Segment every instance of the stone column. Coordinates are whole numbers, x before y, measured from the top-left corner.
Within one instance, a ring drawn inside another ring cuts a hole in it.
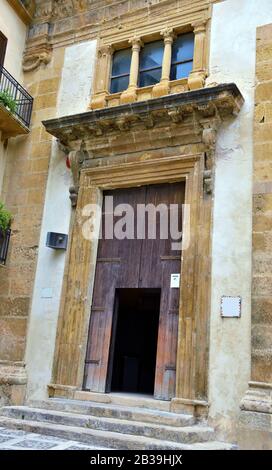
[[[164,53],[162,67],[162,73],[160,82],[153,87],[152,93],[153,97],[158,97],[166,95],[169,93],[169,86],[171,66],[172,50],[172,46],[175,35],[172,28],[166,28],[160,33],[164,39]]]
[[[106,106],[106,97],[109,93],[108,87],[109,89],[110,70],[112,55],[114,51],[112,45],[103,45],[98,52],[98,58],[96,68],[95,86],[95,90],[91,100],[90,107],[92,109],[102,108]]]
[[[252,319],[251,342],[251,376],[247,391],[241,403],[239,442],[241,448],[248,448],[262,450],[272,450],[272,298],[272,274],[271,251],[272,229],[272,169],[268,162],[271,158],[272,138],[272,123],[268,116],[272,105],[272,96],[268,90],[272,87],[272,23],[257,28],[256,41],[256,51],[267,51],[266,56],[257,52],[256,57],[256,74],[254,134],[253,198],[252,258],[253,262],[252,273]]]
[[[206,75],[206,69],[205,65],[206,59],[206,25],[207,21],[197,22],[193,24],[195,38],[194,43],[194,48],[193,69],[188,78],[188,86],[190,90],[192,90],[204,87]]]
[[[129,85],[127,90],[124,91],[121,96],[120,101],[122,104],[127,103],[135,102],[137,98],[137,94],[136,92],[138,84],[139,64],[140,50],[143,45],[142,40],[138,37],[133,37],[129,42],[132,46],[132,53],[130,71]]]

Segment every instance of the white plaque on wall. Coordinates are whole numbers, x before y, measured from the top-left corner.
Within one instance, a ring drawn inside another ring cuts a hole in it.
[[[241,316],[241,297],[239,296],[235,297],[231,296],[222,296],[221,299],[221,316],[225,318],[240,318]]]
[[[180,274],[171,274],[171,280],[170,287],[173,288],[179,288],[180,286]]]

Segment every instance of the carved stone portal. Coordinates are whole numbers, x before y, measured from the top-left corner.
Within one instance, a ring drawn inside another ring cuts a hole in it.
[[[74,208],[76,204],[81,168],[98,165],[107,158],[110,164],[117,156],[119,160],[122,155],[140,152],[145,152],[154,147],[159,148],[171,148],[184,143],[198,142],[204,155],[203,186],[206,195],[211,195],[213,190],[214,166],[217,131],[222,121],[238,113],[243,103],[243,98],[234,83],[189,92],[166,96],[159,99],[153,99],[145,102],[125,105],[120,108],[106,108],[102,110],[95,110],[78,115],[55,119],[44,122],[47,131],[59,139],[60,143],[68,148],[70,165],[74,180],[74,184],[70,191],[70,197]]]

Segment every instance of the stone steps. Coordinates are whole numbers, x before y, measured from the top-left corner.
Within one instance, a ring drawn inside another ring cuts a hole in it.
[[[121,450],[230,450],[234,447],[232,445],[213,441],[202,443],[187,444],[177,443],[141,436],[137,436],[106,431],[96,430],[78,427],[56,424],[3,417],[0,417],[0,425],[12,429],[23,430],[29,432],[42,434],[43,435],[59,437],[84,443],[89,445]]]
[[[35,408],[31,408],[22,406],[24,407],[5,407],[2,411],[2,415],[12,419],[40,422],[75,427],[85,428],[102,431],[119,433],[127,435],[142,436],[167,441],[185,443],[207,442],[214,439],[214,432],[212,428],[203,425],[183,426],[173,426],[134,421],[125,419],[111,418],[84,415],[60,411],[54,411]]]
[[[214,430],[202,422],[197,422],[192,415],[173,413],[159,409],[154,409],[131,406],[122,406],[114,404],[62,399],[50,399],[46,401],[37,401],[29,403],[28,406],[17,406],[3,407],[0,412],[0,425],[8,428],[57,437],[64,439],[76,441],[93,446],[124,450],[162,450],[211,449],[224,450],[233,449],[233,445],[216,442]]]
[[[98,417],[123,419],[127,420],[164,425],[177,426],[191,426],[195,424],[196,420],[191,414],[180,414],[163,411],[156,409],[146,409],[133,406],[122,406],[114,404],[105,404],[92,402],[64,399],[51,399],[46,401],[33,401],[29,403],[30,407],[35,408],[79,414],[90,415]]]

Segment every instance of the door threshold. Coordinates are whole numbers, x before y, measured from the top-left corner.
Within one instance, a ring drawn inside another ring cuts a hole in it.
[[[102,393],[83,391],[76,391],[74,397],[75,400],[90,401],[100,403],[116,405],[123,406],[143,408],[152,409],[156,409],[162,411],[170,411],[170,407],[171,401],[157,400],[151,395],[145,395],[133,393],[116,392],[108,393]]]

